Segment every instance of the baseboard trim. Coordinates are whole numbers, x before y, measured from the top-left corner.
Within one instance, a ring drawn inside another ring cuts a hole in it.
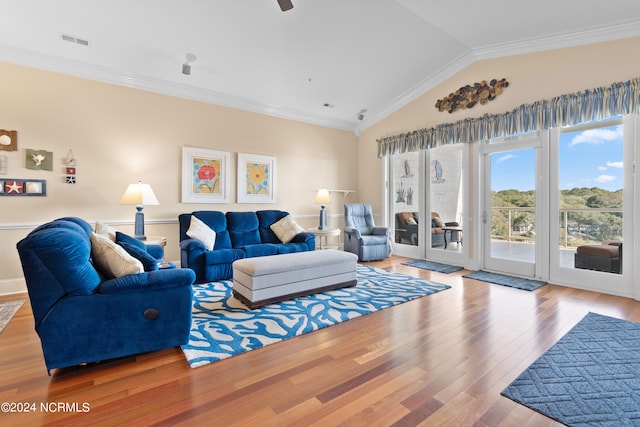
[[[27,292],[26,281],[22,278],[18,278],[14,279],[6,279],[0,280],[0,296],[10,295],[14,294],[25,293]]]

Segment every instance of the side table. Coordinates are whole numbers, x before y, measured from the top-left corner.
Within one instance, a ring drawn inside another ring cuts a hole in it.
[[[166,237],[162,236],[147,236],[146,240],[143,241],[145,244],[158,245],[162,246],[163,248],[167,245]]]
[[[444,232],[444,249],[446,249],[448,244],[447,239],[447,233],[449,233],[449,243],[455,242],[461,245],[462,241],[462,233],[463,229],[459,226],[446,226],[441,228]]]
[[[318,244],[317,249],[340,249],[341,243],[341,229],[332,229],[322,230],[315,228],[307,229],[306,231],[314,234],[318,239]],[[328,240],[329,237],[337,238],[337,243],[329,243]]]

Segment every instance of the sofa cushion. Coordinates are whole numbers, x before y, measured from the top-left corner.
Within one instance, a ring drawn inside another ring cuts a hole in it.
[[[309,246],[305,243],[284,243],[278,245],[278,254],[282,254],[302,252],[309,251]]]
[[[386,235],[364,235],[360,238],[362,238],[362,246],[383,245],[387,245],[387,240],[388,240]]]
[[[304,229],[295,222],[291,216],[292,215],[287,215],[276,222],[270,226],[273,231],[281,242],[286,243],[290,242],[296,235],[304,231]]]
[[[272,225],[288,215],[288,212],[279,210],[257,210],[256,214],[258,218],[260,238],[262,243],[273,243],[277,244],[282,242],[281,241],[271,228]]]
[[[249,245],[253,245],[262,243],[258,229],[258,218],[256,212],[227,212],[226,215],[228,228],[233,249],[234,248],[240,248]]]
[[[116,243],[121,246],[132,256],[141,262],[145,271],[154,271],[158,269],[158,260],[149,253],[145,244],[141,241],[137,239],[119,231],[116,231]]]
[[[433,212],[431,213],[432,217],[432,227],[436,227],[441,228],[439,227],[444,227],[444,223],[443,222],[437,213]]]
[[[236,260],[240,259],[245,258],[245,254],[242,250],[236,249],[217,249],[212,251],[208,251],[203,254],[205,258],[205,264],[208,265],[231,263]]]
[[[121,277],[130,274],[142,273],[144,270],[142,263],[127,253],[125,249],[118,245],[107,237],[98,234],[94,232],[90,236],[91,246],[91,252],[92,258],[97,268],[108,278]]]
[[[216,237],[216,232],[207,225],[202,221],[195,216],[193,214],[191,217],[189,229],[186,232],[187,236],[200,241],[204,244],[207,250],[213,250],[215,245]]]
[[[281,244],[277,244],[263,243],[265,244],[246,245],[240,248],[245,252],[247,258],[274,255],[279,254],[278,249]]]
[[[588,245],[578,246],[576,250],[578,254],[597,256],[609,258],[619,258],[619,247],[614,245],[605,245]]]

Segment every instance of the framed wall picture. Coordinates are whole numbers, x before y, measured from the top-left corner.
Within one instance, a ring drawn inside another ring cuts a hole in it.
[[[26,179],[4,179],[0,179],[0,196],[46,196],[46,180]]]
[[[26,149],[26,153],[25,166],[27,169],[40,170],[53,171],[53,153],[45,150],[40,150]]]
[[[230,172],[230,153],[199,148],[186,147],[182,147],[182,203],[229,203],[230,184],[229,180]]]
[[[238,153],[238,161],[237,172],[238,176],[237,187],[237,203],[276,203],[276,158],[271,156]]]
[[[13,130],[4,130],[0,129],[0,150],[5,151],[17,151],[17,131]]]

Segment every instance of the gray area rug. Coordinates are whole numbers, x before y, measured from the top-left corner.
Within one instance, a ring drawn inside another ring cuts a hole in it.
[[[536,280],[522,278],[480,270],[462,276],[462,277],[471,278],[477,280],[524,290],[531,291],[535,290],[547,284],[547,282]]]
[[[21,300],[17,301],[13,301],[0,303],[0,333],[3,331],[18,310],[23,304],[25,300]]]
[[[458,271],[462,269],[462,267],[445,264],[426,260],[420,260],[416,259],[408,262],[403,262],[402,264],[428,270],[447,274],[452,273]]]
[[[640,426],[640,324],[593,313],[589,313],[572,329],[510,384],[501,394],[544,415],[569,426]]]

